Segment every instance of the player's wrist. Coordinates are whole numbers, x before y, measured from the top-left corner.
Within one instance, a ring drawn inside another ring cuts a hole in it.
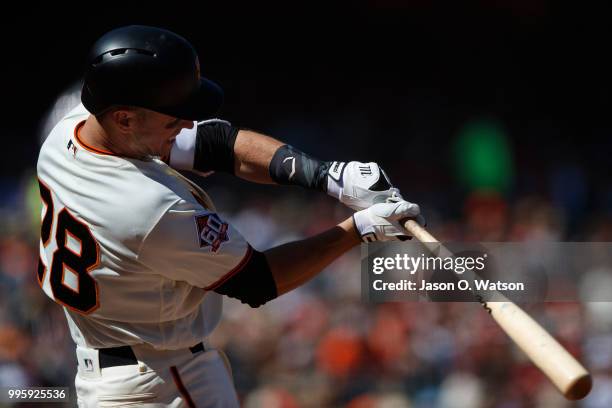
[[[351,241],[356,245],[362,242],[362,239],[354,219],[354,215],[349,217],[340,223],[338,227],[345,231],[347,238]]]

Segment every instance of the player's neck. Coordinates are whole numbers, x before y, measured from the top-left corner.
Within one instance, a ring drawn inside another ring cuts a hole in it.
[[[118,156],[129,157],[133,157],[133,154],[112,141],[116,139],[110,134],[105,129],[98,121],[95,116],[90,115],[81,129],[79,136],[82,141],[89,146],[102,151],[106,151]]]

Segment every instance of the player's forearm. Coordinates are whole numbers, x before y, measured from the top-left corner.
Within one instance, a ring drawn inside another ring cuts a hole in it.
[[[333,228],[315,236],[306,239],[285,244],[268,250],[264,252],[266,258],[276,284],[278,295],[285,293],[301,285],[319,273],[332,262],[347,251],[361,242],[354,226],[353,221],[349,218]]]
[[[293,147],[268,136],[251,131],[239,130],[234,147],[234,174],[244,179],[254,182],[272,184],[296,185],[306,188],[326,192],[328,185],[328,171],[332,163],[321,161]]]
[[[265,184],[273,184],[274,182],[270,175],[269,169],[270,163],[275,153],[284,143],[273,138],[256,132],[241,129],[238,133],[234,147],[234,174],[239,177],[249,181]]]

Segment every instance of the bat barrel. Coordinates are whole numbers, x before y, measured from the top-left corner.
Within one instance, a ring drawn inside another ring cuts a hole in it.
[[[592,387],[592,378],[588,371],[540,325],[518,306],[499,294],[500,301],[483,303],[493,318],[514,342],[551,381],[567,399],[576,400],[584,398],[590,391]],[[451,252],[426,230],[413,220],[402,220],[403,227],[423,244],[432,254],[443,257],[452,256]]]
[[[494,319],[514,342],[530,359],[552,382],[566,398],[574,400],[583,398],[591,390],[592,382],[590,374],[577,360],[540,325],[517,305],[509,301],[502,302],[487,302],[487,307],[491,310],[491,315]]]

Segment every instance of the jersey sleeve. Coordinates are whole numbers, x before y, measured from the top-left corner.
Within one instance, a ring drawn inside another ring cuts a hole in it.
[[[248,262],[254,251],[241,234],[214,212],[181,200],[166,211],[143,241],[139,254],[139,260],[154,272],[173,280],[184,281],[194,286],[210,290],[214,290],[241,270]]]
[[[193,171],[197,131],[197,122],[194,122],[194,125],[191,129],[187,128],[182,129],[177,136],[171,150],[169,165],[175,169]]]

